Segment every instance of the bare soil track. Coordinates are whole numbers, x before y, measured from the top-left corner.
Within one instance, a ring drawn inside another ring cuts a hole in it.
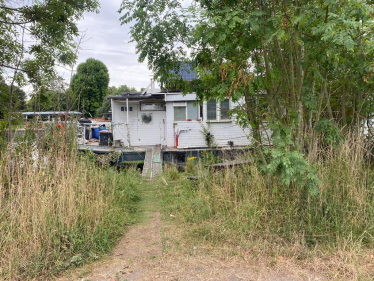
[[[249,257],[245,258],[237,256],[222,255],[222,251],[209,247],[195,247],[181,240],[180,230],[177,225],[171,222],[172,217],[167,217],[161,222],[155,190],[146,190],[143,195],[145,199],[142,204],[145,218],[141,223],[130,228],[117,245],[110,256],[104,259],[67,273],[59,281],[75,280],[86,281],[165,280],[173,281],[190,280],[226,280],[230,281],[251,280],[291,281],[296,280],[319,281],[328,280],[312,268],[302,268],[289,261],[282,259],[272,265],[263,263]],[[178,246],[169,246],[177,241]]]

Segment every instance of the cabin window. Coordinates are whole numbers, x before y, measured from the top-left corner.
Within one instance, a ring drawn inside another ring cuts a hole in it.
[[[165,104],[163,103],[141,103],[141,111],[164,111],[165,109]]]
[[[230,100],[228,99],[218,102],[214,99],[207,102],[207,120],[210,121],[214,121],[229,120]]]
[[[217,120],[217,104],[215,99],[207,102],[207,119],[210,120]]]
[[[174,110],[174,121],[186,121],[186,107],[175,107]]]
[[[220,120],[228,120],[229,118],[230,103],[229,99],[225,99],[225,100],[220,102]]]
[[[186,121],[187,117],[187,113],[186,102],[174,102],[174,121]]]
[[[187,104],[187,119],[192,120],[194,120],[198,119],[198,107],[195,103],[194,101],[188,101]]]
[[[188,120],[190,121],[198,119],[198,109],[199,109],[197,105],[196,106],[194,101],[189,101],[185,102],[174,102],[174,121],[184,121]]]

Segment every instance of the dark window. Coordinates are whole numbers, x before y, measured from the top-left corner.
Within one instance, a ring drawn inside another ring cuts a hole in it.
[[[215,100],[211,100],[207,102],[207,120],[215,120],[217,119],[216,104],[216,100],[214,99]]]
[[[121,111],[125,111],[125,107],[121,107]]]
[[[220,120],[228,120],[229,118],[229,99],[225,99],[225,100],[220,102]]]

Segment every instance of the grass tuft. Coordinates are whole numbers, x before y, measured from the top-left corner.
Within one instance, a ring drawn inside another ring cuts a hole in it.
[[[15,149],[9,148],[3,151],[0,157],[0,280],[27,280],[35,278],[47,279],[70,267],[79,266],[89,260],[95,260],[111,249],[117,240],[123,233],[126,225],[131,223],[132,213],[136,212],[139,199],[138,187],[141,177],[137,171],[118,172],[107,166],[98,167],[90,153],[79,155],[75,147],[65,144],[62,136],[56,136],[55,140],[51,141],[49,145],[33,142],[19,142]]]
[[[299,261],[329,257],[332,264],[344,261],[344,265],[340,267],[338,275],[361,276],[362,280],[371,275],[369,268],[373,268],[373,262],[370,257],[374,244],[374,180],[371,167],[367,166],[366,149],[363,139],[347,138],[339,147],[326,149],[319,157],[316,163],[317,175],[320,181],[318,194],[312,194],[305,188],[301,188],[295,183],[285,186],[277,177],[266,174],[254,164],[214,171],[201,162],[192,167],[190,162],[186,173],[179,173],[173,168],[167,168],[162,183],[162,204],[165,214],[173,213],[178,223],[185,226],[186,237],[195,244],[202,243],[219,246],[229,244],[235,248],[245,249],[256,255],[266,255],[272,257],[285,256],[294,258]],[[190,171],[194,171],[197,181],[187,180]]]

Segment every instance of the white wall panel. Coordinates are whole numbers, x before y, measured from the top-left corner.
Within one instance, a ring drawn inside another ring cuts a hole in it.
[[[128,107],[133,107],[133,111],[129,111],[130,146],[154,145],[159,144],[166,145],[169,147],[175,147],[175,133],[178,129],[180,133],[179,138],[179,148],[206,147],[205,139],[202,130],[202,126],[208,124],[204,121],[181,121],[174,125],[174,112],[173,101],[166,102],[166,111],[148,111],[152,113],[152,124],[143,124],[141,118],[141,113],[146,113],[147,111],[140,111],[138,102],[130,102]],[[236,125],[236,120],[234,115],[230,122],[210,122],[210,130],[214,137],[215,141],[218,146],[229,146],[228,142],[233,141],[235,146],[243,146],[252,144],[249,139],[250,131],[249,129],[242,130],[240,126]],[[126,111],[121,111],[121,107],[126,107],[126,102],[112,100],[112,109],[114,129],[113,132],[115,140],[120,140],[128,146],[126,122]]]
[[[228,141],[233,141],[234,145],[241,146],[249,145],[251,143],[248,138],[250,131],[247,129],[243,131],[240,127],[233,122],[210,122],[210,131],[214,138],[215,143],[220,147],[229,146]],[[207,122],[189,121],[183,121],[185,122],[180,122],[176,125],[176,129],[180,131],[179,142],[178,148],[206,147],[205,138],[202,132],[202,125],[207,126]]]
[[[167,102],[166,105],[166,124],[167,142],[167,146],[170,147],[174,147],[175,145],[175,140],[174,121],[174,111],[173,102]]]
[[[196,94],[194,93],[183,95],[183,93],[167,93],[165,97],[165,101],[195,101],[196,99]]]
[[[131,146],[154,145],[159,144],[166,145],[166,115],[165,111],[140,111],[140,107],[138,102],[129,102],[129,107],[133,107],[133,111],[129,111],[129,120],[130,144]],[[126,122],[127,124],[127,111],[121,111],[121,107],[126,107],[126,102],[114,101],[112,110],[113,114],[114,132],[114,140],[121,140],[126,145],[128,145],[128,139]],[[142,123],[141,116],[142,113],[152,113],[152,122],[149,124]]]

